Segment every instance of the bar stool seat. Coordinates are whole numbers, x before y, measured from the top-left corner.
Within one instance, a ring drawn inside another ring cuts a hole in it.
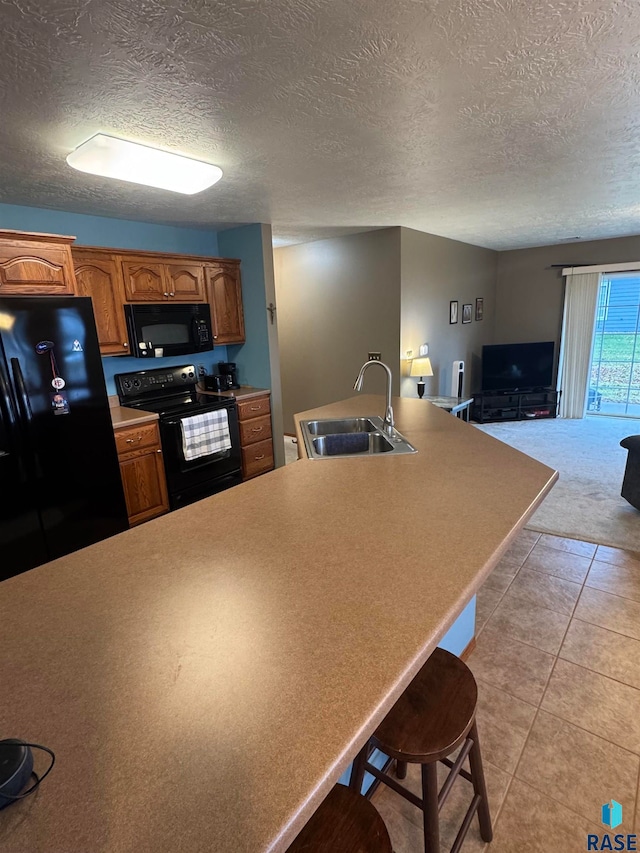
[[[474,815],[478,813],[481,837],[487,842],[492,840],[492,829],[476,724],[477,686],[470,669],[454,655],[438,647],[382,722],[354,762],[350,786],[355,791],[361,791],[365,770],[423,811],[425,853],[440,853],[439,812],[458,775],[473,783],[474,794],[453,846],[452,853],[460,849]],[[395,759],[397,779],[405,778],[407,763],[421,764],[422,799],[407,789],[387,772]],[[381,770],[368,763],[369,751],[375,747],[390,758]],[[451,769],[440,791],[438,790],[437,767],[439,761]],[[460,747],[460,751],[454,762],[448,757]],[[468,756],[471,773],[462,766]]]
[[[345,786],[338,784],[331,791],[288,849],[286,853],[392,853],[392,847],[385,824],[374,806],[364,797]]]

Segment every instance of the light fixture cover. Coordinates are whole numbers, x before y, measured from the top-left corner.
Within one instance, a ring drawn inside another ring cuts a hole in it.
[[[199,192],[215,184],[222,176],[222,171],[218,166],[147,146],[99,133],[90,138],[67,156],[67,163],[74,168],[84,172],[191,195]]]
[[[427,356],[423,358],[414,358],[411,365],[410,376],[414,377],[433,376],[433,372],[430,360]]]

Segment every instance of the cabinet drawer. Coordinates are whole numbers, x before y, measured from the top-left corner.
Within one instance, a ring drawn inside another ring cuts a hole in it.
[[[240,443],[243,447],[247,445],[262,441],[271,438],[272,434],[271,421],[271,416],[268,414],[265,416],[239,422],[240,436]]]
[[[263,473],[274,468],[273,445],[272,440],[268,439],[251,445],[242,449],[242,453],[243,477],[245,480]]]
[[[259,417],[263,415],[270,414],[270,397],[267,395],[263,397],[253,398],[243,401],[237,402],[238,419],[241,421]]]
[[[115,436],[117,451],[119,456],[135,451],[160,445],[160,441],[158,427],[156,422],[150,423],[116,429]]]

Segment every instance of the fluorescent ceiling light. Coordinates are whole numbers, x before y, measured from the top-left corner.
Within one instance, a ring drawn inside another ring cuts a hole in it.
[[[195,194],[215,184],[222,176],[222,171],[218,166],[140,144],[97,133],[67,156],[67,163],[74,168],[84,172],[187,194]]]

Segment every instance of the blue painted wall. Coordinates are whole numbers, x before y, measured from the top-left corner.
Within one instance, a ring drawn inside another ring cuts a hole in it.
[[[79,214],[55,210],[0,204],[0,228],[77,236],[77,245],[85,245],[171,252],[209,256],[218,256],[217,232],[209,230],[184,228],[129,220]]]
[[[258,223],[218,232],[218,243],[220,256],[241,259],[243,303],[247,343],[240,345],[230,345],[228,347],[228,360],[237,363],[240,383],[262,388],[271,388],[271,378],[267,325],[268,319],[266,308],[262,236],[262,228]]]
[[[115,374],[160,368],[170,366],[195,364],[196,368],[201,364],[205,365],[209,374],[217,372],[217,361],[227,361],[227,347],[216,347],[212,352],[153,359],[139,359],[131,357],[121,356],[106,357],[102,359],[103,368],[108,394],[114,396],[117,392],[113,378]]]

